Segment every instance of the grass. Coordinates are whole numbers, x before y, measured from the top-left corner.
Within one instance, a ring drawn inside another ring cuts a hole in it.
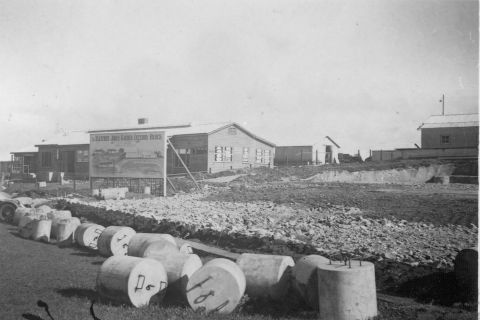
[[[276,305],[253,301],[247,302],[230,315],[208,315],[193,312],[190,308],[176,304],[154,305],[138,309],[124,305],[120,305],[99,299],[94,289],[97,271],[105,259],[92,252],[75,247],[67,248],[60,248],[55,245],[23,239],[17,236],[15,227],[0,222],[0,271],[0,319],[50,319],[44,308],[38,306],[36,301],[40,300],[48,304],[49,310],[54,320],[71,319],[93,319],[90,313],[91,301],[97,301],[93,308],[98,319],[132,320],[167,319],[238,319],[242,320],[257,319],[316,319],[318,315],[314,311],[286,310],[284,303]],[[428,305],[422,305],[411,302],[411,306],[407,307],[379,301],[380,319],[415,319],[420,306],[423,313],[431,313]],[[432,310],[442,317],[436,317],[440,320],[446,314],[455,315],[450,319],[475,319],[475,313],[449,309]]]

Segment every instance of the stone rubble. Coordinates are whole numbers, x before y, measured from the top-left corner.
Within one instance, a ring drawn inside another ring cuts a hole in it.
[[[119,212],[127,213],[139,218],[155,219],[159,224],[163,221],[186,227],[194,231],[209,229],[231,235],[238,234],[254,238],[268,238],[291,243],[312,245],[317,248],[319,254],[331,256],[341,253],[346,253],[355,257],[367,258],[372,257],[378,260],[387,259],[407,263],[413,266],[420,264],[435,264],[440,268],[453,266],[453,261],[457,253],[464,248],[476,246],[478,230],[475,226],[467,227],[456,225],[435,226],[431,224],[392,219],[378,219],[362,216],[363,212],[357,208],[352,207],[334,206],[314,210],[293,208],[268,201],[260,201],[244,203],[234,202],[204,201],[209,192],[202,193],[180,194],[172,197],[160,198],[93,201],[74,199],[66,199],[69,203],[87,205],[93,208],[99,208],[119,217]],[[121,219],[117,222],[127,223],[132,220]]]

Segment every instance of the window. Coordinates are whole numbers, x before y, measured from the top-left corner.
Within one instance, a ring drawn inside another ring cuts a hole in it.
[[[242,153],[242,162],[244,163],[248,163],[249,161],[249,149],[248,147],[244,147]]]
[[[233,149],[232,147],[228,147],[216,146],[215,149],[215,162],[232,162],[233,160]]]
[[[260,149],[256,149],[255,162],[258,163],[262,163],[262,150]]]
[[[441,144],[450,144],[450,136],[446,135],[442,135],[441,138]]]
[[[270,150],[264,150],[264,154],[263,163],[268,164],[270,163]]]
[[[89,151],[87,150],[77,150],[76,153],[76,162],[88,162],[89,160]]]
[[[53,167],[52,166],[52,152],[42,152],[40,153],[41,157],[41,166],[45,168]]]
[[[180,157],[187,167],[191,166],[190,165],[190,159],[191,149],[177,149],[177,152]],[[183,168],[183,166],[179,158],[174,154],[174,167],[177,168]]]
[[[234,127],[229,127],[228,130],[228,134],[231,135],[236,135],[237,133],[237,129]]]

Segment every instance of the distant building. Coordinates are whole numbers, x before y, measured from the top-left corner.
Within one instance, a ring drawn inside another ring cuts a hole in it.
[[[17,151],[11,152],[11,164],[10,169],[11,169],[10,173],[12,178],[21,178],[27,176],[32,173],[36,173],[37,171],[38,153],[37,148],[33,147],[28,147],[21,149]]]
[[[313,146],[276,146],[275,151],[274,166],[292,166],[305,165],[312,164],[313,158]]]
[[[478,159],[479,129],[479,114],[456,114],[454,115],[434,115],[430,117],[417,129],[421,131],[421,148],[401,148],[393,150],[376,150],[372,151],[372,161],[383,161],[405,159],[424,159],[428,158],[447,159]]]
[[[421,130],[421,148],[426,149],[439,148],[443,149],[450,148],[478,148],[479,138],[479,114],[456,114],[454,115],[433,115],[426,120],[418,129]]]
[[[79,131],[64,133],[45,140],[34,146],[38,147],[37,165],[36,166],[38,179],[48,181],[53,179],[58,181],[60,178],[53,176],[63,173],[65,179],[88,179],[89,175],[89,136],[87,132]]]

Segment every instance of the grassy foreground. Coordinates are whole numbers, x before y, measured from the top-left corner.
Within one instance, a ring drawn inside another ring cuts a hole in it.
[[[90,313],[91,300],[98,301],[94,306],[96,317],[103,320],[113,319],[117,320],[128,319],[241,319],[317,319],[317,314],[312,311],[289,311],[276,306],[248,302],[232,315],[207,315],[196,313],[187,307],[176,305],[152,305],[141,309],[99,301],[95,290],[95,281],[98,269],[105,259],[94,253],[77,248],[60,248],[54,245],[19,238],[16,233],[16,228],[7,224],[0,223],[0,308],[0,319],[28,319],[33,320],[50,319],[44,308],[37,306],[37,301],[42,300],[48,304],[50,312],[54,320],[79,319],[93,319]],[[398,301],[386,299],[379,299],[379,319],[414,319],[424,316],[435,316],[430,319],[476,319],[476,313],[456,309],[442,308],[419,304],[409,300]]]

